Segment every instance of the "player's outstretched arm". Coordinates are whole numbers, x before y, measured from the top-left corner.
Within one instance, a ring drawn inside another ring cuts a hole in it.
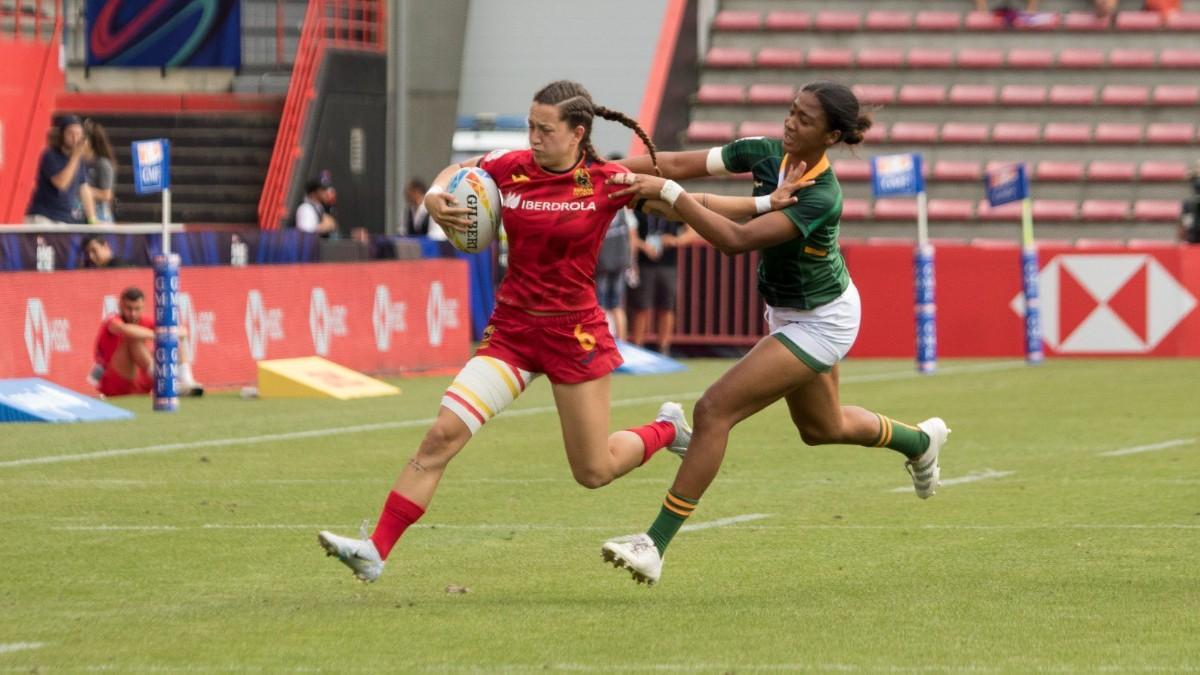
[[[706,162],[710,151],[707,150],[672,152],[657,152],[657,163],[662,176],[666,178],[682,180],[692,178],[702,177],[710,175]],[[634,173],[655,175],[654,165],[649,155],[643,155],[622,160],[618,162]]]

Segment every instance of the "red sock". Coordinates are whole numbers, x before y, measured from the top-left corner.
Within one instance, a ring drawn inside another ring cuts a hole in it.
[[[656,421],[645,425],[627,430],[637,435],[642,441],[644,445],[644,454],[642,464],[646,463],[655,453],[668,445],[675,440],[675,426],[667,421]]]
[[[388,496],[377,524],[374,531],[370,537],[382,559],[386,559],[397,541],[408,527],[424,515],[426,510],[393,490]]]

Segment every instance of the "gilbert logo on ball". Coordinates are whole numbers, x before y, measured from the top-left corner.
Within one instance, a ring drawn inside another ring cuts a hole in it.
[[[454,174],[446,191],[455,197],[459,206],[468,209],[467,217],[470,222],[465,232],[449,227],[444,228],[448,240],[459,250],[470,253],[477,253],[487,248],[495,238],[500,222],[501,198],[497,184],[487,172],[478,168],[463,168]]]

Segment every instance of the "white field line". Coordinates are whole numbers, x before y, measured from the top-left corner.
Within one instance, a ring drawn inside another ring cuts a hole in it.
[[[997,471],[989,469],[981,471],[972,472],[964,476],[940,481],[940,487],[957,485],[1004,477],[1012,475],[1015,471]],[[890,491],[896,493],[911,491],[914,488],[910,485],[904,487],[895,488]]]
[[[738,516],[725,518],[712,521],[681,526],[680,531],[695,531],[726,526],[769,518],[771,514],[747,514]]]
[[[395,429],[430,426],[434,421],[434,417],[418,419],[324,428],[300,431],[163,444],[72,454],[43,456],[0,462],[0,469],[148,454],[166,453],[184,450],[258,444],[289,440]],[[612,400],[610,407],[622,407],[661,402],[667,400],[694,400],[699,398],[702,392],[679,392],[647,397],[638,397]],[[1025,365],[1020,361],[1003,361],[946,368],[939,372],[943,375],[961,374],[1013,369]],[[844,376],[841,383],[864,383],[915,378],[920,375],[911,370]],[[557,412],[556,406],[540,406],[523,409],[505,411],[496,418],[522,417]]]
[[[1197,442],[1198,438],[1187,438],[1183,439],[1178,439],[1152,444],[1136,446],[1110,451],[1099,453],[1098,456],[1105,457],[1112,457],[1129,455],[1166,449],[1174,447],[1185,446],[1193,444]]]
[[[20,642],[18,643],[0,643],[0,654],[16,652],[21,651],[38,649],[46,645],[45,643],[37,642]]]

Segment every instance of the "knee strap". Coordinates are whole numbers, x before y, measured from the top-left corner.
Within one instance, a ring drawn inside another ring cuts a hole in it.
[[[485,423],[508,407],[523,391],[536,375],[489,356],[475,356],[469,360],[443,395],[442,405],[454,413],[465,423],[474,435]]]

